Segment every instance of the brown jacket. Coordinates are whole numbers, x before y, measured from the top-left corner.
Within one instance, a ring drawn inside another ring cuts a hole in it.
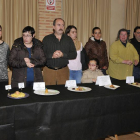
[[[106,43],[102,40],[101,39],[100,43],[95,42],[97,41],[92,40],[90,39],[94,37],[92,37],[88,39],[90,40],[86,43],[85,48],[87,54],[89,58],[90,59],[97,58],[99,61],[99,68],[102,69],[103,69],[103,68],[105,65],[108,69],[108,59],[107,54]]]
[[[25,45],[23,43],[23,39],[21,38],[19,38],[15,40],[10,53],[9,60],[9,66],[12,67],[12,84],[11,82],[12,87],[18,87],[18,83],[23,81],[26,87],[27,70],[27,66],[24,60],[24,58],[29,58],[29,54],[27,49]],[[41,72],[41,67],[44,66],[45,62],[46,62],[46,58],[44,52],[42,48],[43,46],[41,42],[37,39],[33,38],[33,47],[31,49],[31,55],[30,62],[36,66],[33,68],[34,72],[34,82],[43,82],[42,71]]]
[[[93,79],[97,79],[98,76],[103,76],[103,72],[102,74],[101,70],[97,69],[94,71],[93,71],[89,69],[88,69],[84,71],[83,74],[81,81],[83,83],[93,83]]]

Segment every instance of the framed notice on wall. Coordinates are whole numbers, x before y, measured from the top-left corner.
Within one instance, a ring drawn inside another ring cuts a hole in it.
[[[49,11],[55,11],[55,0],[46,0],[46,10]]]

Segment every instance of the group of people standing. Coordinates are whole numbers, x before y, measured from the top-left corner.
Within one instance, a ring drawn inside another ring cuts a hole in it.
[[[130,40],[131,42],[129,44],[129,36],[127,30],[123,29],[119,30],[117,38],[115,42],[111,45],[109,53],[110,55],[108,63],[108,60],[106,43],[102,40],[101,35],[101,29],[98,27],[94,27],[92,31],[92,35],[84,47],[81,42],[77,38],[77,28],[73,25],[68,26],[65,31],[65,24],[64,20],[60,18],[56,18],[53,22],[53,33],[49,35],[45,36],[42,42],[35,38],[35,31],[33,27],[29,26],[25,27],[22,32],[22,36],[14,41],[11,51],[10,52],[9,47],[2,39],[2,28],[0,25],[0,80],[8,83],[7,68],[7,62],[12,70],[12,76],[11,83],[12,87],[17,87],[19,82],[24,82],[25,86],[32,86],[34,82],[40,82],[44,81],[46,85],[65,84],[66,80],[76,80],[77,83],[89,83],[96,82],[97,76],[109,74],[113,78],[117,79],[122,80],[126,79],[126,76],[130,76],[134,75],[135,78],[140,78],[140,65],[139,61],[140,47],[140,28],[138,25],[134,30],[134,38]],[[43,77],[42,74],[42,67],[43,69]],[[132,69],[134,65],[134,70]]]

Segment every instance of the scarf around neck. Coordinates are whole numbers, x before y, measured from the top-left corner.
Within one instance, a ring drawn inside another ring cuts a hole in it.
[[[77,37],[74,41],[75,46],[77,51],[80,50],[81,46],[81,42],[79,41],[78,41]]]

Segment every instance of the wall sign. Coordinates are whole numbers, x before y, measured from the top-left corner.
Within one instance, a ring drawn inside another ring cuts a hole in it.
[[[49,11],[55,11],[55,0],[46,0],[46,10]]]

